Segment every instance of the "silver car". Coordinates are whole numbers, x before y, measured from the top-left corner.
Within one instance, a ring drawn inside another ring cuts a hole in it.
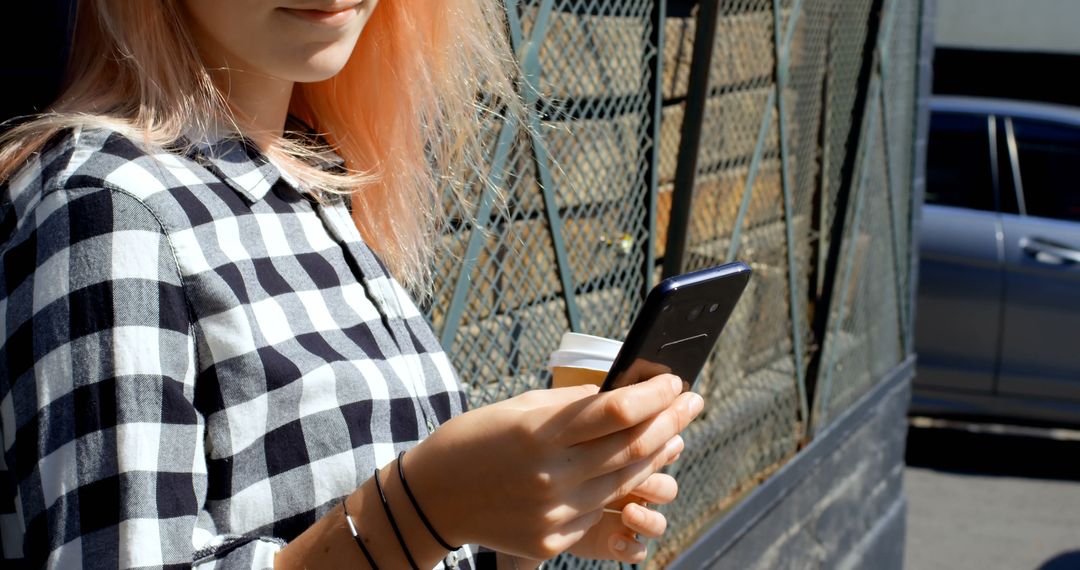
[[[927,165],[926,198],[922,212],[920,272],[916,324],[917,371],[912,406],[912,414],[1035,423],[1080,425],[1080,108],[990,99],[942,97],[933,99]]]

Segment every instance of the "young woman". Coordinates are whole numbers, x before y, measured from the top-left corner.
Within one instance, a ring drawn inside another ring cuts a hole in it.
[[[82,0],[66,88],[50,112],[7,132],[0,147],[3,212],[0,233],[2,349],[0,353],[0,553],[5,567],[397,568],[434,566],[526,568],[564,551],[591,558],[641,561],[646,551],[634,536],[659,537],[665,519],[645,504],[672,501],[677,483],[657,471],[683,448],[679,434],[703,407],[669,374],[607,394],[585,387],[535,391],[469,412],[448,359],[399,280],[422,292],[431,256],[439,185],[461,185],[463,166],[481,164],[477,126],[494,114],[476,103],[513,115],[515,104],[498,0]]]

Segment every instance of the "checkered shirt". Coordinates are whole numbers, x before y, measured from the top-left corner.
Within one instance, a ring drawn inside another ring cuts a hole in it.
[[[343,199],[316,202],[254,148],[241,140],[224,139],[183,154],[148,150],[107,129],[77,129],[51,143],[2,188],[3,216],[0,222],[0,436],[0,559],[2,567],[272,568],[274,554],[401,451],[414,445],[434,427],[463,411],[465,401],[451,365],[422,314],[361,239]],[[468,547],[446,558],[446,567],[471,568],[476,558]]]

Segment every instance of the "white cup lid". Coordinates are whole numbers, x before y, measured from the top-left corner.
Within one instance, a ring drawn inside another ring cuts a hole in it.
[[[615,340],[585,334],[568,332],[563,335],[558,349],[550,356],[549,367],[564,366],[602,370],[608,370],[614,361],[623,343]]]

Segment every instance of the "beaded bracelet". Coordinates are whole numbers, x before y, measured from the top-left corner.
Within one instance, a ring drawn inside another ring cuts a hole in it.
[[[407,482],[404,471],[403,464],[403,459],[405,455],[406,451],[401,451],[398,456],[397,461],[397,469],[402,486],[407,496],[421,521],[431,535],[441,547],[450,551],[455,551],[461,548],[452,546],[435,530],[432,524],[426,516],[419,504]]]
[[[347,510],[346,499],[342,504],[344,515],[353,538],[362,553],[373,570],[378,570],[378,567],[359,534],[353,521]]]
[[[379,475],[379,471],[377,467],[374,472],[374,476],[376,487],[378,491],[383,508],[390,523],[393,531],[410,565],[413,570],[420,570],[411,555],[394,517],[387,500],[385,494]]]

